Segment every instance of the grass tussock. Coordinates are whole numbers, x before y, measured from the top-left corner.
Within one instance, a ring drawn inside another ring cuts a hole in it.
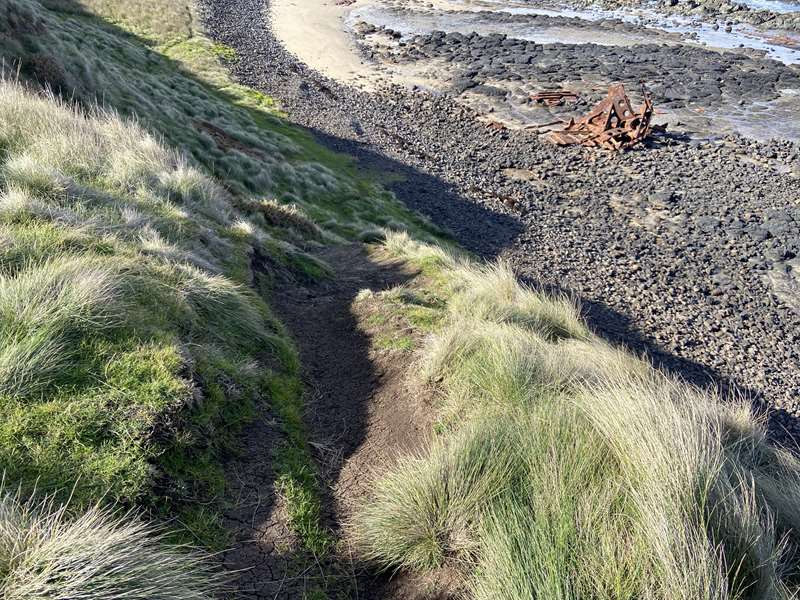
[[[320,228],[299,209],[296,205],[283,205],[273,200],[264,200],[254,205],[254,209],[264,220],[267,225],[275,227],[287,227],[295,229],[308,236],[313,237],[318,237],[322,234]]]
[[[90,261],[53,257],[42,263],[19,270],[12,276],[0,275],[0,394],[25,398],[31,398],[51,386],[54,378],[74,360],[76,349],[75,345],[88,330],[102,330],[112,326],[116,318],[114,306],[119,295],[112,267]]]
[[[89,598],[93,600],[109,600],[123,598],[144,598],[178,600],[209,600],[222,590],[221,579],[211,568],[207,557],[197,552],[165,544],[161,533],[131,514],[116,514],[96,504],[77,516],[70,516],[64,506],[50,500],[22,502],[18,496],[3,491],[0,497],[0,594],[5,600],[60,599]]]
[[[157,554],[160,537],[147,546],[147,528],[103,513],[98,502],[143,508],[149,516],[180,525],[179,537],[214,548],[227,543],[217,517],[227,490],[223,459],[231,454],[240,427],[250,418],[255,402],[268,400],[282,418],[287,442],[276,450],[275,469],[281,493],[286,496],[292,525],[309,550],[322,556],[333,544],[321,521],[317,475],[304,432],[298,359],[292,343],[266,302],[276,272],[308,281],[330,276],[331,269],[308,252],[323,242],[358,238],[365,231],[394,224],[429,235],[434,229],[356,171],[350,160],[323,149],[309,134],[285,122],[272,99],[232,82],[224,64],[238,59],[234,50],[211,42],[199,33],[192,3],[157,0],[5,0],[0,3],[0,340],[0,468],[25,497],[40,489],[53,503],[35,509],[20,501],[15,506],[27,515],[18,535],[51,529],[41,548],[72,544],[79,533],[86,542],[29,568],[22,588],[19,567],[0,566],[0,585],[8,598],[199,598],[205,595],[167,554]],[[57,504],[68,499],[76,520],[63,519]],[[129,561],[109,544],[123,545],[130,539]],[[165,582],[167,569],[174,567],[173,582]],[[141,578],[152,563],[153,579]]]
[[[168,516],[193,500],[218,495],[223,480],[215,465],[236,425],[246,419],[252,400],[268,388],[271,369],[254,367],[269,361],[291,371],[296,365],[290,346],[263,301],[246,287],[253,244],[266,235],[233,236],[230,228],[237,218],[229,193],[177,151],[168,148],[138,125],[106,109],[81,110],[48,93],[34,94],[15,82],[0,82],[0,145],[4,150],[0,166],[0,402],[5,417],[0,425],[0,469],[25,491],[37,487],[62,498],[72,488],[75,508],[92,505],[100,498],[147,507]],[[188,512],[183,520],[201,541],[211,542],[216,534],[211,523]]]
[[[507,265],[477,267],[438,248],[427,249],[403,236],[390,235],[382,250],[429,269],[428,283],[444,301],[442,323],[421,354],[420,377],[439,390],[443,433],[427,450],[400,459],[392,470],[376,482],[374,497],[352,523],[365,556],[387,568],[429,570],[445,566],[460,573],[460,590],[475,599],[561,598],[738,600],[795,597],[800,589],[796,577],[797,533],[800,523],[800,461],[767,441],[764,424],[745,403],[691,387],[652,369],[647,363],[603,342],[588,331],[569,299],[550,299],[517,283]]]

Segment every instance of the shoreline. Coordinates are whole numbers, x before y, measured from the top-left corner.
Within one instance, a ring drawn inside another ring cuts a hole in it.
[[[777,134],[795,142],[800,141],[800,126],[791,121],[800,104],[796,95],[785,95],[781,89],[794,87],[755,79],[752,74],[766,67],[774,70],[783,83],[793,70],[800,75],[800,67],[778,63],[754,48],[707,47],[683,33],[597,14],[598,20],[592,20],[591,15],[532,8],[523,13],[489,12],[483,4],[469,4],[467,9],[452,0],[412,1],[404,2],[359,0],[343,7],[332,0],[311,0],[298,9],[298,0],[273,0],[269,10],[273,35],[300,63],[345,86],[373,93],[397,86],[453,96],[457,101],[483,115],[484,119],[515,130],[580,116],[602,98],[611,80],[626,83],[635,97],[640,83],[650,80],[661,122],[699,139],[717,139],[734,132],[764,141]],[[580,93],[582,100],[572,111],[540,109],[527,101],[534,90],[548,89],[558,82]],[[436,29],[445,23],[465,37],[444,44]],[[597,79],[594,71],[572,71],[571,64],[599,64],[603,76]],[[742,97],[765,104],[750,114],[740,101]],[[524,41],[512,50],[511,65],[497,66],[508,56],[511,39]],[[538,68],[540,62],[559,65],[555,78],[553,68]],[[479,35],[475,48],[465,46],[477,33]],[[688,82],[698,83],[696,74],[702,73],[703,83],[693,88]],[[713,64],[722,63],[723,75],[719,78]],[[681,56],[675,71],[671,52]],[[490,37],[498,33],[508,37],[508,42]],[[538,47],[536,60],[529,55],[532,47]],[[799,76],[794,75],[794,86],[800,91]],[[653,73],[671,73],[666,79]]]
[[[273,0],[267,9],[268,21],[274,35],[288,52],[302,64],[340,84],[370,93],[376,93],[392,86],[445,91],[446,83],[437,80],[435,68],[418,69],[409,65],[389,67],[363,59],[358,43],[359,36],[350,31],[345,21],[348,14],[359,7],[369,5],[371,0],[358,0],[338,5],[335,0]],[[430,6],[445,6],[443,0],[434,0]]]
[[[269,21],[276,37],[282,41],[288,51],[302,62],[324,75],[338,81],[370,91],[375,89],[375,73],[360,57],[354,42],[346,30],[343,19],[349,10],[359,2],[348,4],[336,4],[335,0],[273,0],[266,9]]]
[[[733,390],[769,404],[776,437],[784,430],[800,435],[799,371],[786,366],[800,363],[798,340],[787,333],[800,330],[800,315],[776,298],[770,279],[779,275],[792,279],[791,262],[800,251],[800,205],[800,178],[785,171],[800,159],[800,145],[787,142],[757,142],[733,135],[714,142],[673,137],[622,156],[552,146],[525,132],[491,129],[477,120],[478,115],[452,98],[394,88],[390,93],[371,94],[327,79],[289,53],[267,24],[252,25],[262,0],[203,0],[212,10],[205,22],[212,37],[235,48],[242,59],[232,68],[240,81],[275,97],[294,121],[312,130],[329,148],[353,155],[363,169],[380,174],[386,186],[408,205],[448,230],[467,248],[484,257],[505,256],[527,282],[579,298],[592,327],[612,341],[648,355],[655,364],[695,384]]]

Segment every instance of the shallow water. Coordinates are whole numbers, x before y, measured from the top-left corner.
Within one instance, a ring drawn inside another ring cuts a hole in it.
[[[593,44],[613,46],[641,44],[653,40],[646,34],[639,34],[559,26],[552,27],[527,25],[522,23],[503,23],[493,22],[482,14],[411,12],[376,5],[357,8],[351,12],[348,22],[352,23],[363,20],[377,26],[386,26],[402,33],[405,38],[438,30],[468,34],[474,32],[484,35],[492,33],[503,33],[511,37],[533,41],[543,44],[555,43],[576,44]],[[552,14],[548,12],[542,11],[534,14]]]
[[[736,25],[727,33],[723,24],[702,22],[695,18],[665,15],[649,9],[604,10],[598,9],[577,10],[567,7],[560,8],[536,6],[523,0],[453,0],[453,7],[463,12],[441,11],[405,11],[377,4],[356,8],[350,14],[350,23],[361,20],[393,28],[406,36],[427,33],[437,29],[451,32],[504,33],[510,36],[545,44],[558,42],[570,44],[629,45],[665,40],[647,34],[647,29],[676,33],[682,42],[715,49],[730,49],[749,48],[765,52],[768,57],[787,64],[800,64],[800,34],[787,32],[766,32],[744,25]],[[483,13],[492,11],[520,15],[560,16],[588,21],[617,20],[645,27],[642,33],[595,30],[562,26],[552,27],[515,23],[493,22],[482,14],[469,15],[465,12]],[[747,0],[752,1],[773,1],[769,0]]]
[[[769,57],[787,64],[800,64],[800,34],[789,32],[764,32],[745,25],[732,26],[732,32],[726,32],[723,24],[704,22],[697,18],[667,15],[647,8],[633,9],[606,10],[599,8],[576,10],[568,7],[558,8],[544,8],[522,0],[483,0],[476,2],[469,0],[459,0],[466,10],[492,10],[514,14],[523,14],[571,17],[589,21],[597,21],[607,19],[614,19],[642,26],[649,29],[656,29],[681,34],[685,43],[696,43],[710,48],[725,49],[749,48],[765,51]],[[771,3],[795,6],[794,10],[800,10],[800,5],[778,0],[741,0],[748,3]],[[781,35],[790,45],[775,43],[772,39]]]
[[[718,49],[738,49],[742,46],[765,51],[767,56],[788,64],[800,64],[800,33],[779,38],[780,44],[771,43],[776,36],[787,36],[786,32],[762,32],[750,27],[739,26],[726,33],[723,26],[714,29],[713,24],[705,23],[686,17],[672,17],[646,9],[609,11],[600,9],[579,10],[568,8],[543,7],[526,0],[449,0],[448,4],[437,9],[401,10],[392,5],[376,4],[357,7],[350,12],[348,22],[352,25],[361,20],[398,31],[407,38],[437,30],[467,34],[474,31],[480,34],[498,33],[539,43],[592,44],[611,46],[625,46],[643,43],[689,44]],[[779,138],[800,141],[800,90],[782,90],[782,96],[775,101],[750,103],[742,107],[729,104],[700,113],[691,108],[661,111],[661,116],[671,123],[682,122],[701,137],[712,136],[733,132],[761,140]],[[642,26],[641,31],[619,31],[598,27],[576,27],[565,24],[550,26],[533,22],[506,22],[491,19],[491,12],[568,17],[585,21],[618,20]],[[542,121],[509,103],[497,109],[515,121],[524,123]],[[654,29],[670,32],[672,36],[658,35]],[[795,44],[797,49],[781,44]]]
[[[800,12],[800,3],[791,1],[779,0],[733,0],[736,2],[758,10],[766,10],[777,13],[784,14],[795,12]]]

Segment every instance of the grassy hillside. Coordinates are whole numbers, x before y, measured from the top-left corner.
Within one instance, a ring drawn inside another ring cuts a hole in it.
[[[438,397],[439,437],[428,449],[403,459],[375,484],[374,498],[351,523],[366,557],[389,569],[447,573],[453,592],[477,599],[684,599],[707,600],[795,598],[800,591],[797,556],[800,521],[800,460],[767,442],[764,426],[746,403],[709,394],[668,378],[637,358],[607,345],[586,329],[570,301],[545,297],[520,285],[506,265],[483,267],[405,236],[392,235],[380,250],[380,255],[403,259],[422,270],[423,275],[403,289],[363,297],[375,322],[399,323],[403,330],[432,331],[420,351],[415,376]]]
[[[141,515],[209,548],[225,543],[217,518],[226,483],[221,465],[258,402],[268,402],[287,435],[273,458],[292,526],[310,551],[324,553],[333,541],[320,524],[316,476],[305,438],[297,353],[268,305],[274,283],[331,278],[333,270],[313,255],[319,247],[389,231],[377,254],[414,266],[420,275],[400,290],[358,296],[381,333],[375,343],[391,352],[417,352],[413,373],[437,400],[436,439],[431,446],[403,459],[374,483],[374,495],[352,523],[363,557],[382,568],[444,573],[453,593],[477,599],[559,598],[741,600],[796,597],[799,587],[800,464],[795,457],[768,444],[763,426],[744,403],[696,390],[653,370],[647,363],[603,342],[585,327],[574,304],[521,287],[507,265],[484,266],[427,243],[435,232],[339,156],[322,149],[308,134],[288,124],[269,98],[230,82],[224,63],[237,60],[233,50],[212,44],[200,34],[190,4],[163,0],[0,0],[0,51],[5,78],[0,85],[0,428],[0,591],[4,598],[211,598],[220,582],[198,556],[172,547]]]
[[[23,78],[48,84],[56,91],[87,104],[98,102],[128,116],[135,117],[142,127],[190,157],[235,196],[264,196],[301,206],[314,221],[337,235],[354,236],[375,225],[402,225],[414,220],[387,193],[355,174],[346,158],[324,150],[305,132],[286,124],[276,111],[272,100],[257,92],[230,82],[222,62],[236,60],[234,50],[213,44],[197,33],[195,21],[176,25],[191,17],[190,2],[111,0],[4,0],[0,7],[0,44],[7,73],[19,69]],[[109,26],[86,13],[90,8],[110,18],[124,19],[119,26]],[[139,35],[125,34],[122,27]]]
[[[71,500],[72,511],[103,501],[142,507],[171,521],[188,538],[212,546],[225,542],[216,524],[216,507],[225,485],[220,463],[258,400],[270,401],[284,421],[290,440],[276,458],[287,495],[298,497],[296,527],[311,546],[326,543],[315,522],[314,479],[302,431],[297,358],[287,335],[272,315],[266,300],[275,278],[315,279],[329,276],[329,268],[309,254],[321,244],[359,238],[385,226],[430,229],[379,188],[358,175],[346,159],[323,149],[306,133],[287,124],[268,97],[231,83],[222,63],[236,58],[231,50],[212,44],[197,32],[193,14],[186,3],[48,0],[1,0],[0,5],[0,47],[6,79],[0,86],[0,299],[0,410],[0,467],[10,488]]]

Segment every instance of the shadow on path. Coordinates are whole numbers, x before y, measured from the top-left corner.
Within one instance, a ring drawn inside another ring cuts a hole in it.
[[[318,282],[300,282],[286,276],[276,282],[273,297],[273,308],[292,334],[299,352],[305,389],[305,419],[312,448],[323,478],[322,499],[324,525],[339,535],[342,524],[342,489],[335,490],[340,479],[341,470],[353,453],[364,444],[373,397],[381,386],[382,374],[370,358],[370,339],[359,329],[352,305],[359,292],[366,288],[376,291],[392,288],[408,280],[413,274],[391,264],[376,264],[366,256],[363,244],[327,248],[318,255],[336,271],[332,277]],[[262,599],[283,598],[287,599],[306,598],[315,590],[324,591],[328,597],[357,597],[366,590],[380,589],[383,582],[362,565],[353,564],[344,553],[318,560],[303,551],[286,526],[286,508],[275,490],[271,461],[274,449],[280,441],[279,427],[266,408],[245,437],[245,451],[238,467],[232,464],[232,485],[239,493],[229,523],[237,538],[235,548],[226,555],[226,568],[247,570],[240,578],[237,598]]]

